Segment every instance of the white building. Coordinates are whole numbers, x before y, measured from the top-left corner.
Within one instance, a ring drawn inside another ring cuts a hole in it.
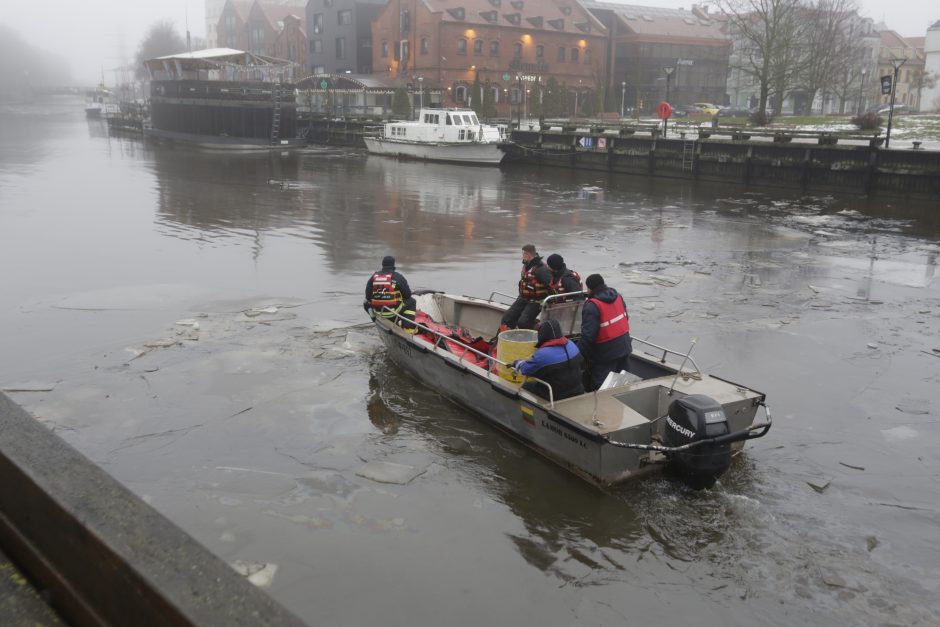
[[[920,111],[940,111],[940,21],[937,21],[927,30],[924,49],[926,57],[925,62],[925,71],[927,75],[936,79],[932,87],[924,86],[922,90],[920,101]]]

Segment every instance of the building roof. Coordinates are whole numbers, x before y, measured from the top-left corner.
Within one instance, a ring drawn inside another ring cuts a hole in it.
[[[463,24],[470,26],[496,26],[531,30],[540,29],[550,32],[562,32],[585,35],[606,35],[606,27],[578,0],[421,0],[432,13],[439,14],[444,22]]]
[[[183,53],[168,55],[144,61],[151,69],[158,70],[162,67],[164,62],[171,61],[177,62],[187,70],[217,69],[222,66],[241,65],[279,65],[289,63],[280,59],[229,48],[212,48]]]
[[[712,43],[727,43],[728,39],[720,22],[700,12],[695,13],[682,9],[672,9],[626,4],[612,0],[585,0],[584,3],[589,9],[613,11],[617,16],[622,26],[633,34],[659,38],[693,39],[710,41]]]

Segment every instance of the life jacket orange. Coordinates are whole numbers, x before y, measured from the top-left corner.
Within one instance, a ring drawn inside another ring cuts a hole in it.
[[[521,277],[519,283],[519,293],[520,297],[532,300],[543,300],[549,293],[549,287],[536,279],[534,272],[535,268],[539,266],[527,267],[524,263],[521,273]]]
[[[607,342],[617,338],[629,332],[629,316],[622,298],[619,294],[613,303],[607,303],[595,298],[588,299],[598,307],[600,322],[598,332],[594,343],[599,344]]]
[[[572,275],[576,278],[579,284],[579,289],[583,292],[583,283],[579,274],[575,271],[567,268],[562,275],[556,278],[553,276],[552,280],[549,286],[551,293],[556,294],[564,293],[563,290],[562,280],[567,276]]]
[[[372,290],[370,304],[377,314],[389,317],[394,314],[388,310],[398,311],[403,304],[402,293],[398,290],[394,277],[394,273],[380,271],[373,274],[372,279]]]

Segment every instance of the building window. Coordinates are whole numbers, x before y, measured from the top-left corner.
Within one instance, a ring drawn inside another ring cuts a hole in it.
[[[565,62],[566,54],[566,48],[564,47],[559,47],[557,51],[557,61],[560,62]]]
[[[429,50],[429,40],[425,37],[421,39],[420,46],[420,51],[422,55],[428,54]]]
[[[337,37],[336,40],[336,59],[346,59],[346,46],[344,37]]]
[[[457,55],[466,55],[467,51],[467,40],[462,38],[457,40]]]
[[[325,71],[325,66],[321,65],[315,65],[312,69],[312,74],[318,75],[327,73]]]
[[[492,93],[492,100],[494,104],[498,104],[500,97],[500,91],[499,87],[491,87]]]
[[[490,44],[490,56],[498,57],[500,53],[499,48],[499,41],[492,41]]]
[[[467,92],[467,87],[463,85],[458,85],[455,90],[455,101],[459,103],[466,102]]]
[[[310,40],[310,52],[313,54],[318,54],[322,53],[322,39]]]
[[[520,59],[522,55],[522,47],[523,49],[522,43],[518,42],[513,44],[513,59]]]
[[[351,10],[342,10],[337,13],[338,25],[348,25],[352,23],[352,14]]]
[[[536,48],[536,58],[540,61],[544,59],[544,46],[542,45],[537,45]]]
[[[510,91],[510,102],[513,104],[518,104],[522,102],[521,95],[521,90],[517,87],[512,87]]]
[[[475,39],[474,42],[474,55],[482,56],[483,52],[483,45],[484,43],[482,39]]]
[[[402,40],[400,43],[400,59],[408,60],[410,53],[409,40]]]
[[[233,32],[236,28],[236,21],[235,16],[230,15],[225,17],[225,26],[228,32]]]
[[[323,32],[323,13],[318,13],[313,15],[313,33],[317,34]]]
[[[333,0],[324,0],[324,7],[330,8],[329,7],[333,6]]]
[[[579,49],[577,48],[572,48],[571,50],[571,54],[570,59],[572,63],[578,63],[579,61]]]
[[[387,41],[383,41],[381,45],[381,57],[383,58],[387,58],[388,56],[389,46]]]
[[[590,49],[585,49],[585,63],[590,64],[592,61],[592,50]]]

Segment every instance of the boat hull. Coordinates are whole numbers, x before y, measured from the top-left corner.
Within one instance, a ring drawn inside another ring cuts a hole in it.
[[[368,149],[371,153],[379,155],[421,160],[484,165],[498,165],[505,155],[498,143],[469,143],[465,142],[453,143],[431,143],[398,141],[375,137],[366,137],[364,140]]]
[[[200,135],[149,128],[144,131],[148,137],[164,141],[185,143],[204,148],[243,150],[280,150],[303,147],[307,142],[302,138],[281,139],[278,143],[273,144],[268,140],[257,138]]]
[[[420,382],[455,403],[471,411],[561,466],[595,484],[612,485],[648,472],[662,465],[653,461],[647,452],[613,446],[601,435],[520,396],[518,388],[497,375],[460,361],[452,355],[428,345],[420,346],[423,342],[382,321],[376,321],[382,340],[391,359]],[[651,438],[650,424],[645,424],[608,434],[619,441],[649,442]]]

